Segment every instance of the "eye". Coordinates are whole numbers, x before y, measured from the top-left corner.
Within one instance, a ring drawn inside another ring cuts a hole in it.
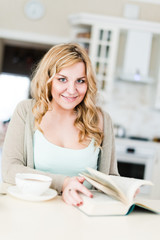
[[[59,78],[57,79],[61,82],[66,82],[66,78]]]
[[[81,84],[85,83],[85,80],[83,79],[79,79],[78,78],[77,83]]]

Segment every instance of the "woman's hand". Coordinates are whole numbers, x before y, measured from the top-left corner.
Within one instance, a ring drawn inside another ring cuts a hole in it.
[[[93,197],[92,193],[83,185],[83,183],[85,179],[82,177],[67,177],[64,182],[62,192],[63,190],[62,196],[63,200],[68,204],[76,206],[81,206],[79,205],[83,204],[83,200],[82,199],[78,193],[79,192],[83,193],[84,194],[89,197]]]

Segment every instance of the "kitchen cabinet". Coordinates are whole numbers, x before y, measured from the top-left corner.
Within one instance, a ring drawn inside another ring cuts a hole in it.
[[[114,76],[116,59],[116,55],[117,51],[119,30],[112,25],[106,24],[108,25],[104,25],[98,22],[96,23],[92,23],[84,18],[83,17],[79,19],[79,15],[75,15],[70,17],[70,21],[72,26],[72,34],[71,39],[75,42],[77,42],[85,48],[89,55],[97,78],[98,88],[100,94],[99,95],[103,96],[103,101],[109,101],[111,97],[112,87]]]
[[[98,87],[99,92],[102,97],[103,102],[107,103],[112,97],[112,92],[115,81],[114,81],[117,77],[124,76],[124,74],[119,74],[119,72],[123,72],[125,65],[126,61],[128,67],[128,61],[129,60],[125,61],[124,57],[127,50],[125,48],[127,44],[127,35],[131,36],[133,35],[141,38],[141,36],[139,35],[148,36],[148,45],[143,46],[145,54],[143,54],[141,45],[140,47],[136,42],[137,50],[136,46],[134,52],[137,51],[137,62],[141,57],[141,66],[143,75],[140,79],[139,74],[139,69],[134,69],[133,75],[133,79],[121,79],[127,81],[138,82],[152,85],[152,79],[154,84],[155,90],[155,97],[154,101],[156,106],[160,104],[156,104],[159,98],[160,92],[157,87],[160,81],[160,74],[157,73],[160,71],[160,51],[155,50],[153,44],[156,38],[157,49],[159,48],[157,42],[160,41],[160,25],[159,23],[144,21],[121,18],[92,14],[84,13],[77,14],[69,15],[69,19],[71,26],[71,39],[85,47],[91,59],[93,66],[95,72],[97,77]],[[121,35],[126,36],[123,46],[123,53],[121,48],[120,41]],[[118,57],[120,50],[122,57],[119,61],[121,66],[118,66]],[[130,65],[132,69],[133,62],[131,60]],[[135,34],[129,34],[132,30]],[[148,49],[148,54],[146,54],[146,49]],[[133,59],[131,55],[128,59]],[[140,56],[146,56],[144,59]],[[146,66],[143,65],[146,60]],[[142,70],[146,69],[146,73]],[[132,38],[132,45],[134,42]],[[152,74],[152,77],[148,76]]]

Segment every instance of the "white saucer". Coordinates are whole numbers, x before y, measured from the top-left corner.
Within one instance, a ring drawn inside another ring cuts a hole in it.
[[[48,189],[43,195],[38,196],[28,195],[22,194],[22,192],[16,187],[18,186],[9,186],[7,190],[10,195],[23,200],[32,201],[44,201],[49,200],[57,196],[57,191],[52,189]]]

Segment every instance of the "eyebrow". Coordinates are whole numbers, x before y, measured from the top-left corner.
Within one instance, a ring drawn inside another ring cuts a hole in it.
[[[67,79],[68,77],[62,74],[57,73],[57,75],[61,76]],[[79,79],[77,80],[81,79],[86,78],[86,76],[83,76],[76,79]]]

